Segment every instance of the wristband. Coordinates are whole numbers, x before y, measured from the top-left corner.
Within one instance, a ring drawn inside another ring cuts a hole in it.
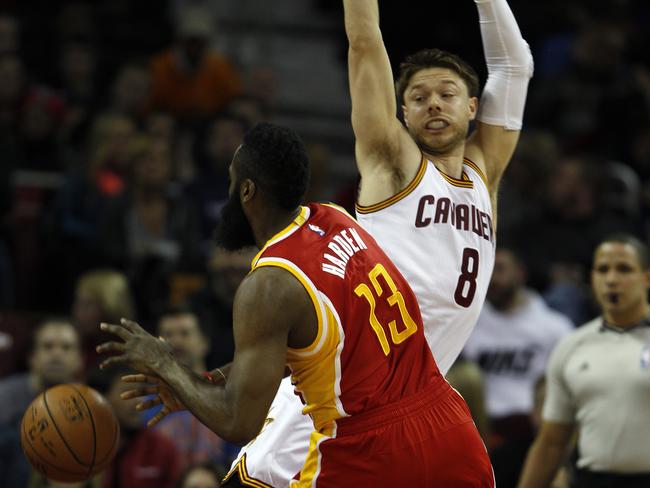
[[[213,385],[217,385],[221,384],[222,381],[220,379],[216,378],[209,372],[203,372],[202,375],[205,378]],[[223,379],[223,382],[226,382],[226,377],[224,373],[218,368],[214,371],[216,371],[220,374]]]

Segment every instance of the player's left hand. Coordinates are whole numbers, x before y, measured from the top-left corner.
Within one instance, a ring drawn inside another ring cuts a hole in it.
[[[100,368],[104,369],[113,365],[125,365],[132,368],[141,373],[156,375],[163,361],[172,359],[172,348],[168,343],[151,335],[135,322],[123,318],[119,325],[103,323],[100,326],[101,330],[116,335],[124,342],[113,341],[104,343],[97,347],[97,353],[119,353],[106,359],[100,364]]]

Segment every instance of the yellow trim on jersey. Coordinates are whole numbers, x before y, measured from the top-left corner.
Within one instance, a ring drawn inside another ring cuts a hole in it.
[[[254,478],[249,475],[246,466],[246,453],[244,453],[242,457],[239,461],[226,476],[222,479],[222,484],[229,480],[235,473],[239,473],[239,478],[241,482],[244,486],[248,486],[258,488],[273,488],[272,486]]]
[[[473,181],[471,181],[469,177],[465,171],[462,172],[461,180],[448,175],[441,170],[436,167],[440,175],[449,183],[454,186],[464,188],[470,188],[470,189],[474,187]]]
[[[365,214],[376,212],[386,208],[398,202],[410,194],[418,185],[422,179],[426,171],[427,165],[427,159],[423,156],[420,166],[416,175],[406,188],[405,188],[395,195],[383,201],[373,205],[367,206],[363,206],[357,203],[355,206],[358,213]]]
[[[292,231],[300,227],[306,222],[309,210],[309,208],[305,206],[301,206],[301,210],[294,220],[286,227],[270,238],[252,260],[251,268],[254,268],[260,257],[267,248],[286,237]]]
[[[333,427],[328,427],[319,432],[313,431],[310,437],[310,443],[308,453],[304,464],[300,474],[300,480],[291,482],[290,487],[301,487],[310,488],[315,485],[315,481],[320,473],[322,460],[322,455],[319,448],[322,442],[335,437]]]
[[[288,264],[284,262],[275,260],[272,258],[266,258],[262,261],[256,263],[254,269],[266,266],[274,266],[282,268],[289,272],[297,279],[298,279],[310,296],[316,312],[318,324],[318,331],[317,336],[313,342],[308,346],[304,348],[289,348],[290,351],[302,354],[312,352],[319,345],[325,326],[324,318],[321,309],[321,304],[316,295],[317,291],[298,271]]]
[[[482,169],[475,163],[469,159],[468,158],[464,158],[464,163],[466,164],[476,172],[477,172],[480,177],[483,181],[488,189],[489,189],[488,181],[486,176]]]

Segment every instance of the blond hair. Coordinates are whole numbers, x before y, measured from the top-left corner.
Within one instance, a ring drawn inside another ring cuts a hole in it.
[[[82,275],[77,282],[76,290],[78,295],[80,293],[91,296],[97,300],[107,321],[118,321],[122,318],[134,318],[134,310],[133,299],[131,295],[127,278],[123,273],[110,269],[96,269],[88,272]]]

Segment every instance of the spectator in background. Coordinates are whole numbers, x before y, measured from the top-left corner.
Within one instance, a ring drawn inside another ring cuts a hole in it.
[[[573,488],[638,488],[650,486],[650,451],[648,445],[650,426],[650,310],[648,295],[650,288],[650,256],[646,245],[630,235],[620,234],[605,238],[595,250],[591,275],[593,291],[603,314],[564,338],[552,352],[547,371],[547,388],[540,431],[528,454],[519,486],[523,488],[547,487],[561,464],[565,461],[575,432],[579,432],[577,470]]]
[[[155,426],[156,430],[174,442],[181,458],[181,466],[185,468],[195,463],[210,461],[223,467],[228,466],[239,449],[221,439],[195,417],[187,409],[167,415]],[[208,338],[196,315],[189,309],[179,307],[167,309],[159,318],[157,332],[159,337],[163,338],[170,344],[177,359],[199,374],[207,371],[205,360],[210,347]],[[150,409],[145,414],[145,420],[151,419],[160,409]]]
[[[194,157],[197,170],[196,178],[187,186],[186,194],[194,203],[199,212],[201,229],[201,236],[203,241],[211,241],[213,231],[218,221],[222,207],[228,197],[229,175],[228,171],[233,155],[243,140],[243,136],[249,127],[244,119],[225,111],[208,119],[199,132],[194,143]]]
[[[128,192],[113,200],[108,207],[102,223],[100,245],[106,258],[110,264],[126,271],[132,283],[140,319],[146,323],[152,321],[167,304],[168,296],[167,284],[170,274],[179,269],[190,269],[198,267],[198,228],[193,208],[172,184],[172,163],[169,145],[164,142],[144,137],[139,139],[133,155],[133,176]]]
[[[63,43],[59,51],[58,70],[58,82],[57,89],[64,99],[66,107],[65,117],[60,132],[60,136],[63,142],[64,158],[66,166],[80,167],[83,156],[84,144],[94,117],[98,109],[99,88],[97,52],[89,41],[81,39],[74,39]]]
[[[72,309],[73,321],[81,333],[84,347],[84,357],[87,371],[99,363],[99,357],[95,350],[96,346],[105,340],[106,336],[100,331],[99,326],[101,322],[114,323],[122,318],[135,316],[134,306],[128,281],[125,275],[118,271],[107,269],[96,269],[83,274],[77,281]]]
[[[556,133],[567,143],[565,149],[573,151],[583,151],[595,146],[599,148],[604,141],[597,141],[599,117],[599,112],[605,99],[618,94],[630,76],[624,55],[626,36],[620,25],[609,19],[596,21],[587,18],[569,45],[570,64],[558,71],[556,76],[541,80],[531,95],[529,105],[529,116],[542,127],[553,127]],[[607,86],[608,90],[603,90],[602,86]],[[610,128],[609,132],[617,129]]]
[[[152,82],[150,73],[145,65],[134,61],[130,61],[122,65],[119,69],[116,75],[111,88],[111,102],[109,108],[110,111],[128,117],[132,120],[137,121],[141,121],[148,111],[148,104],[151,96]]]
[[[79,381],[83,363],[81,353],[80,337],[76,328],[66,320],[52,319],[44,322],[33,331],[33,340],[29,360],[29,372],[8,377],[0,381],[0,478],[3,488],[25,488],[28,484],[32,469],[28,464],[20,445],[20,424],[23,415],[28,406],[39,393],[50,387],[63,383]]]
[[[151,109],[168,111],[184,122],[192,122],[206,115],[221,110],[242,90],[239,75],[235,69],[225,58],[209,49],[208,42],[214,31],[210,16],[204,15],[199,11],[193,10],[180,17],[176,32],[176,42],[174,46],[153,58],[151,64],[152,86]]]
[[[517,237],[517,233],[526,222],[539,218],[540,209],[547,195],[547,190],[539,183],[547,181],[555,163],[559,158],[558,140],[552,133],[541,130],[527,130],[522,133],[508,168],[504,175],[499,196],[500,200],[498,230],[501,241],[505,237],[508,242]]]
[[[134,488],[174,488],[181,471],[179,454],[172,442],[153,429],[144,428],[140,414],[135,408],[138,399],[124,400],[119,396],[133,386],[121,381],[121,377],[131,373],[127,368],[110,368],[105,370],[95,370],[89,375],[88,385],[104,395],[113,409],[120,425],[120,437],[118,451],[112,463],[97,477],[101,488],[123,487]]]
[[[559,277],[563,279],[574,275],[579,282],[584,282],[589,264],[587,257],[596,245],[604,236],[616,231],[630,230],[632,224],[617,216],[604,213],[601,198],[601,187],[607,183],[603,177],[603,165],[599,160],[587,155],[570,156],[566,155],[556,161],[545,183],[545,195],[542,210],[537,218],[525,221],[516,229],[519,247],[525,250],[524,257],[529,266],[532,282],[537,289],[544,289],[552,285]]]
[[[225,475],[227,473],[211,463],[199,463],[190,466],[183,472],[177,484],[177,488],[218,488],[221,486],[220,481]]]
[[[41,391],[58,384],[79,380],[83,365],[81,351],[81,342],[79,332],[69,321],[62,319],[52,319],[42,323],[34,330],[31,351],[29,357],[29,372],[11,376],[0,381],[0,424],[19,423],[26,408]]]
[[[207,363],[211,365],[220,366],[232,361],[234,352],[234,343],[232,327],[232,307],[235,294],[241,282],[250,270],[252,260],[259,250],[253,248],[249,248],[242,251],[228,251],[214,246],[212,253],[207,263],[208,277],[207,286],[189,298],[189,306],[198,315],[200,323],[204,324],[210,338],[211,347]]]
[[[65,119],[66,109],[63,99],[48,88],[40,86],[30,88],[26,93],[21,104],[20,116],[18,122],[18,133],[20,148],[20,168],[45,171],[62,172],[65,168],[63,162],[63,155],[60,142],[59,131]]]
[[[62,289],[58,293],[62,296],[61,301],[69,299],[69,292],[80,274],[102,263],[102,257],[99,246],[100,225],[110,199],[122,193],[127,183],[131,170],[135,126],[131,120],[121,115],[113,114],[105,114],[98,117],[94,122],[88,145],[87,163],[70,170],[66,176],[45,221],[47,240],[41,248],[48,251],[48,268],[57,276],[57,282]]]
[[[14,16],[6,14],[0,14],[0,55],[10,54],[14,54],[18,53],[20,46],[20,27],[18,21]]]
[[[112,197],[119,195],[124,191],[131,173],[135,139],[137,131],[134,121],[126,115],[115,113],[106,113],[101,115],[95,120],[90,136],[88,161],[86,165],[88,175],[92,184],[98,189],[101,194]]]
[[[468,341],[463,352],[464,357],[477,363],[483,371],[485,384],[487,412],[490,418],[494,445],[515,439],[526,439],[530,442],[533,436],[533,427],[530,423],[530,416],[533,406],[533,395],[534,383],[544,372],[549,355],[556,342],[573,329],[571,321],[548,307],[537,293],[525,287],[525,273],[522,263],[512,250],[502,247],[497,249],[494,269],[487,294],[487,301],[480,315],[475,329]],[[498,472],[496,484],[500,484]]]
[[[210,346],[202,325],[195,314],[188,308],[176,307],[167,309],[159,316],[157,329],[158,335],[166,340],[170,345],[179,361],[197,373],[202,373],[207,371],[205,360],[209,351]]]

